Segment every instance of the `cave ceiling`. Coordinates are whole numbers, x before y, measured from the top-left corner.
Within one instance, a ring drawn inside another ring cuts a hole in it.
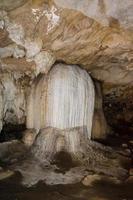
[[[29,68],[37,73],[42,72],[47,73],[46,65],[51,65],[56,61],[60,61],[71,64],[78,64],[89,71],[92,75],[95,78],[106,83],[115,84],[132,84],[133,68],[133,39],[132,28],[133,16],[132,18],[133,5],[132,1],[119,1],[121,0],[113,1],[110,0],[106,1],[102,0],[96,1],[82,0],[73,0],[69,1],[61,0],[50,1],[42,0],[35,0],[31,1],[19,0],[15,1],[9,0],[0,1],[0,6],[1,10],[0,15],[0,44],[1,66],[2,69],[8,70],[12,68],[16,71],[17,65],[19,71],[23,62],[24,66],[22,71],[29,71]],[[46,60],[45,65],[41,60]]]

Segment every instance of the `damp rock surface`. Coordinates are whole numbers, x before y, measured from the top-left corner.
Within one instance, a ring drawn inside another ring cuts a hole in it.
[[[130,164],[130,159],[116,151],[111,148],[90,140],[85,136],[85,130],[78,127],[68,131],[68,129],[62,131],[58,129],[52,128],[47,128],[40,132],[36,138],[32,146],[28,148],[23,144],[16,142],[16,148],[11,141],[10,144],[4,142],[0,147],[3,151],[3,154],[1,156],[1,160],[9,165],[8,167],[13,171],[21,172],[22,178],[22,183],[29,187],[36,184],[41,181],[49,185],[68,184],[73,184],[81,181],[85,176],[90,175],[94,173],[99,174],[103,174],[107,176],[116,178],[116,180],[124,181],[128,176],[128,167],[124,163],[128,161]],[[76,134],[78,137],[79,143],[75,142],[75,140],[67,143],[59,143],[59,139],[64,135],[64,139],[69,139],[68,135],[66,135],[71,133],[71,137]],[[71,166],[66,166],[60,163],[65,160],[71,162]],[[65,152],[63,160],[61,155],[61,150]],[[2,147],[7,145],[9,146],[8,151]],[[64,147],[61,149],[58,147]],[[74,143],[70,143],[73,141]]]
[[[0,197],[3,200],[4,200],[17,198],[21,200],[28,200],[29,198],[35,200],[43,200],[44,198],[47,200],[60,200],[58,199],[65,200],[88,200],[89,197],[89,200],[121,200],[125,199],[132,200],[133,196],[132,191],[133,184],[132,183],[124,184],[115,184],[111,181],[107,181],[106,179],[101,181],[96,181],[91,187],[89,186],[83,186],[81,183],[75,184],[66,185],[48,186],[40,182],[40,183],[30,188],[25,187],[20,184],[21,178],[20,174],[15,174],[14,176],[4,180],[5,181],[0,181],[0,192],[1,190]]]

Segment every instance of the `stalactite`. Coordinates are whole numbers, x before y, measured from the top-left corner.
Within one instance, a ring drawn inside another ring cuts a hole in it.
[[[56,64],[52,69],[48,75],[41,75],[37,77],[32,86],[31,92],[28,99],[27,108],[27,128],[34,128],[38,131],[43,128],[49,126],[59,128],[61,129],[77,127],[78,126],[87,126],[88,138],[91,138],[92,121],[93,117],[94,105],[94,88],[93,83],[89,75],[86,71],[81,69],[75,65],[74,66],[62,64]]]

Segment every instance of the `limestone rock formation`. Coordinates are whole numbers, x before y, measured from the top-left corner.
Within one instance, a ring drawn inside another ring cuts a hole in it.
[[[88,73],[77,66],[70,66],[63,64],[58,64],[46,75],[41,75],[37,76],[33,82],[30,77],[21,72],[17,71],[14,73],[9,70],[10,69],[2,71],[1,77],[0,92],[1,92],[0,99],[0,123],[1,131],[4,124],[25,124],[27,119],[27,128],[34,128],[38,131],[42,128],[49,126],[52,126],[64,129],[64,128],[68,128],[80,126],[87,126],[89,131],[88,130],[89,138],[91,137],[92,119],[93,121],[93,138],[101,138],[106,135],[106,125],[103,113],[102,104],[102,100],[101,91],[98,100],[97,98],[98,92],[96,89],[96,102],[95,100],[94,89],[93,83],[88,74]],[[32,138],[32,134],[30,135],[25,134],[23,139],[26,144],[28,141],[27,137]],[[94,105],[94,100],[95,102],[95,110],[93,117]],[[99,113],[97,116],[97,112]],[[34,133],[33,136],[34,139]]]
[[[24,131],[23,134],[22,141],[27,147],[31,147],[35,140],[37,134],[35,130],[36,129],[28,129]]]
[[[107,136],[109,132],[109,127],[108,127],[106,119],[104,115],[103,106],[103,95],[101,85],[99,82],[95,81],[95,105],[93,118],[92,131],[92,138],[95,139],[105,139]]]
[[[62,64],[56,64],[52,69],[47,76],[41,75],[36,79],[32,85],[31,93],[29,97],[27,109],[27,128],[35,128],[38,132],[42,128],[50,126],[62,129],[75,127],[80,126],[87,126],[88,138],[91,138],[92,120],[93,119],[94,103],[95,96],[93,83],[89,75],[86,71],[81,69],[77,66],[74,66]]]
[[[1,2],[0,8],[2,9],[0,16],[1,22],[1,43],[5,42],[6,46],[11,43],[14,43],[24,49],[27,63],[30,60],[35,61],[37,74],[39,70],[45,73],[45,68],[41,62],[37,63],[38,57],[43,59],[42,52],[45,51],[51,55],[45,58],[47,62],[49,57],[53,56],[52,60],[62,60],[67,63],[72,64],[78,64],[92,72],[92,75],[99,80],[111,83],[119,84],[132,83],[132,45],[133,41],[132,32],[132,12],[133,8],[132,1],[129,0],[124,3],[119,0],[111,2],[111,0],[105,1],[104,0],[94,1],[85,0],[84,2],[80,0],[65,1],[63,0],[47,1],[41,0],[16,1],[12,7],[11,2],[6,0]],[[9,13],[3,12],[4,8]],[[49,62],[48,60],[48,65],[50,66]]]
[[[50,162],[53,160],[55,155],[63,151],[69,153],[72,158],[73,161],[77,161],[81,162],[87,151],[87,129],[84,127],[80,127],[64,129],[58,129],[50,127],[46,128],[45,128],[40,131],[36,139],[32,148],[32,152],[36,158],[39,158],[41,162],[46,161],[46,160]]]
[[[1,73],[3,74],[0,74],[0,132],[4,123],[9,124],[7,123],[16,124],[20,124],[25,123],[25,115],[26,115],[25,111],[26,101],[25,96],[25,92],[26,88],[23,88],[22,85],[19,85],[19,80],[18,82],[16,78],[15,80],[15,74],[4,73],[5,74]]]
[[[132,65],[133,53],[133,36],[132,32],[133,16],[132,18],[133,8],[133,4],[132,0],[120,1],[122,0],[92,0],[94,1],[86,0],[66,0],[16,0],[15,2],[11,0],[1,0],[0,5],[0,56],[1,60],[0,65],[1,70],[20,71],[32,77],[31,79],[41,72],[42,73],[48,73],[55,61],[62,61],[68,64],[78,64],[83,68],[87,69],[91,76],[98,80],[102,81],[103,87],[107,89],[112,88],[108,93],[110,99],[115,88],[117,93],[117,87],[123,87],[123,94],[125,94],[127,88],[132,88],[133,64]],[[128,104],[122,115],[126,116],[128,112],[128,119],[133,117],[130,113],[133,104]],[[120,100],[115,97],[112,104],[123,105],[123,101],[120,96]],[[105,91],[104,100],[108,102],[107,109],[111,103],[108,99]],[[125,119],[126,117],[121,117],[123,121],[127,122],[132,121]],[[120,118],[114,110],[115,115]],[[112,123],[114,125],[115,118]],[[126,99],[124,103],[127,103]]]
[[[111,149],[89,139],[103,139],[106,137],[108,130],[107,120],[112,127],[117,127],[120,122],[124,122],[131,126],[130,129],[133,133],[132,123],[133,119],[133,103],[132,99],[133,93],[133,84],[132,80],[133,74],[133,19],[132,15],[133,11],[133,0],[127,0],[40,0],[1,0],[0,3],[0,132],[4,124],[17,124],[26,123],[28,130],[24,131],[23,143],[15,141],[0,144],[0,158],[4,158],[4,162],[14,163],[14,159],[18,159],[12,169],[22,173],[24,184],[32,185],[42,180],[49,184],[74,183],[81,180],[90,170],[97,173],[101,173],[121,179],[127,177],[127,171],[121,161],[121,155],[119,155]],[[73,167],[67,171],[62,173],[57,165],[54,164],[55,158],[62,151],[67,152],[73,161],[79,161],[80,166]],[[102,98],[104,102],[105,117],[102,106]],[[26,158],[20,162],[19,157],[22,158],[26,153]],[[95,83],[95,87],[93,86],[92,78]],[[101,85],[103,89],[103,95],[101,89]]]

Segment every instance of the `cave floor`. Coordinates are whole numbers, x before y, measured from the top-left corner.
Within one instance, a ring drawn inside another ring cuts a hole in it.
[[[133,200],[133,182],[131,183],[127,183],[119,185],[114,184],[110,182],[104,181],[98,181],[93,184],[93,186],[84,186],[81,184],[68,185],[64,185],[48,186],[40,182],[36,186],[28,188],[25,187],[20,184],[21,178],[20,174],[15,174],[15,175],[11,177],[0,182],[0,199],[3,200]]]
[[[122,184],[117,184],[111,181],[104,179],[106,180],[100,180],[94,181],[92,185],[90,186],[85,186],[81,183],[69,185],[61,185],[49,186],[45,184],[42,182],[40,182],[32,187],[28,188],[22,185],[21,182],[22,177],[21,176],[18,172],[9,178],[5,178],[7,179],[0,180],[0,200],[133,200],[133,175],[131,181],[126,182]],[[114,138],[110,137],[110,138],[107,143],[105,141],[104,144],[107,145],[115,147],[113,148],[121,146],[124,143],[128,144],[126,148],[129,148],[129,141],[133,141],[132,135],[130,135],[131,137],[123,135],[120,141],[120,137],[118,136]],[[133,149],[133,144],[130,149],[130,150]],[[133,168],[132,165],[131,168]]]

